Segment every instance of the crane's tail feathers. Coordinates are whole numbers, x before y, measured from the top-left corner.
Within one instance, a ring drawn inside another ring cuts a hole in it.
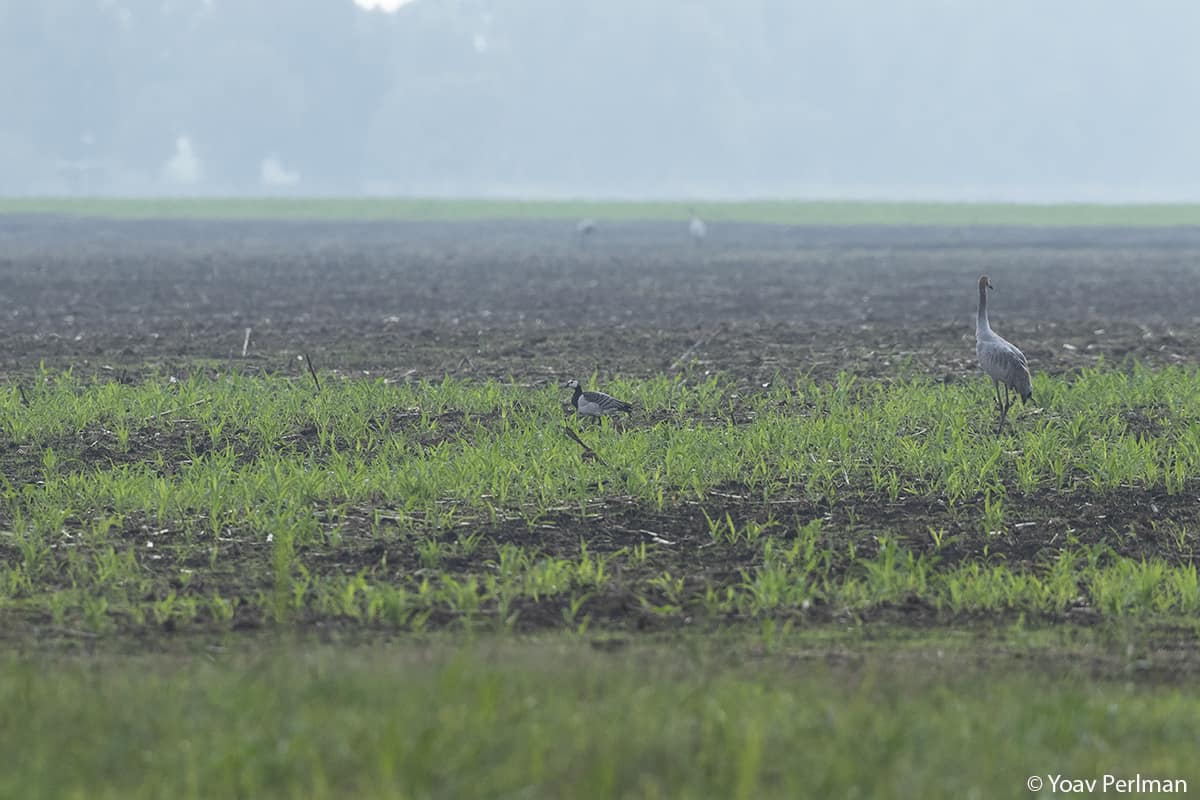
[[[1022,403],[1025,404],[1029,402],[1033,399],[1033,395],[1032,390],[1022,396]]]

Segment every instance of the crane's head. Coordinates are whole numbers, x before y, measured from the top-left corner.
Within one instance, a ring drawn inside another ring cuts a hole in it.
[[[985,275],[980,277],[979,282],[979,287],[981,291],[988,289],[992,289],[993,287],[988,276]]]

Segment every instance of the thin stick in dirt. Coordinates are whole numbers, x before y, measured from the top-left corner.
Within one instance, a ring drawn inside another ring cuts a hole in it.
[[[142,422],[148,422],[154,419],[173,414],[185,409],[194,407],[210,401],[211,397],[204,397],[185,405],[172,408],[146,417]]]
[[[19,382],[16,383],[18,390],[22,403],[25,407],[29,407],[30,403],[23,388],[23,384]]]
[[[606,462],[596,454],[594,450],[587,445],[569,426],[564,425],[563,429],[566,435],[580,446],[583,450],[582,457],[586,460],[594,460],[606,466]]]
[[[248,349],[250,343],[252,328],[249,327],[245,328],[245,333],[241,357],[245,358],[247,357]]]
[[[704,335],[683,352],[668,368],[667,372],[672,372],[682,366],[693,352],[705,344],[716,335],[719,329],[714,329]]]
[[[310,358],[307,352],[303,352],[303,356],[306,362],[308,370],[313,380],[318,394],[321,390],[321,388],[319,380]]]

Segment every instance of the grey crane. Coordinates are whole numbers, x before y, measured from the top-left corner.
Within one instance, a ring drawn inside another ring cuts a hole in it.
[[[585,245],[589,237],[595,234],[597,228],[596,223],[593,219],[586,218],[579,221],[576,227],[576,233],[578,241],[580,245]]]
[[[688,210],[690,215],[689,226],[689,233],[692,239],[697,245],[701,244],[706,237],[707,233],[707,225],[697,215],[694,208]]]
[[[994,332],[989,323],[987,313],[987,291],[994,288],[986,275],[979,278],[979,300],[976,331],[976,353],[980,365],[992,380],[996,396],[997,407],[1000,413],[998,432],[1002,430],[1009,410],[1015,401],[1015,397],[1010,396],[1010,391],[1021,398],[1023,403],[1032,399],[1031,377],[1026,358],[1018,348]],[[1001,394],[1001,385],[1003,385],[1003,398]]]
[[[565,384],[565,388],[575,389],[571,402],[579,414],[586,416],[599,417],[631,412],[633,407],[630,403],[618,399],[599,391],[584,391],[577,380],[572,379]]]

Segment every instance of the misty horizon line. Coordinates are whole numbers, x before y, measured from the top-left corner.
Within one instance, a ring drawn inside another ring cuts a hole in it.
[[[720,204],[725,203],[786,203],[1033,205],[1200,205],[1200,190],[1146,190],[1134,192],[1106,187],[1054,188],[1031,190],[948,189],[943,186],[897,188],[875,187],[799,190],[790,192],[718,191],[623,192],[610,190],[585,192],[549,189],[482,188],[474,191],[430,190],[405,192],[374,190],[355,192],[323,191],[222,191],[215,187],[210,191],[116,192],[0,192],[0,198],[10,200],[129,200],[133,201],[222,200],[293,200],[437,202],[590,203]]]

